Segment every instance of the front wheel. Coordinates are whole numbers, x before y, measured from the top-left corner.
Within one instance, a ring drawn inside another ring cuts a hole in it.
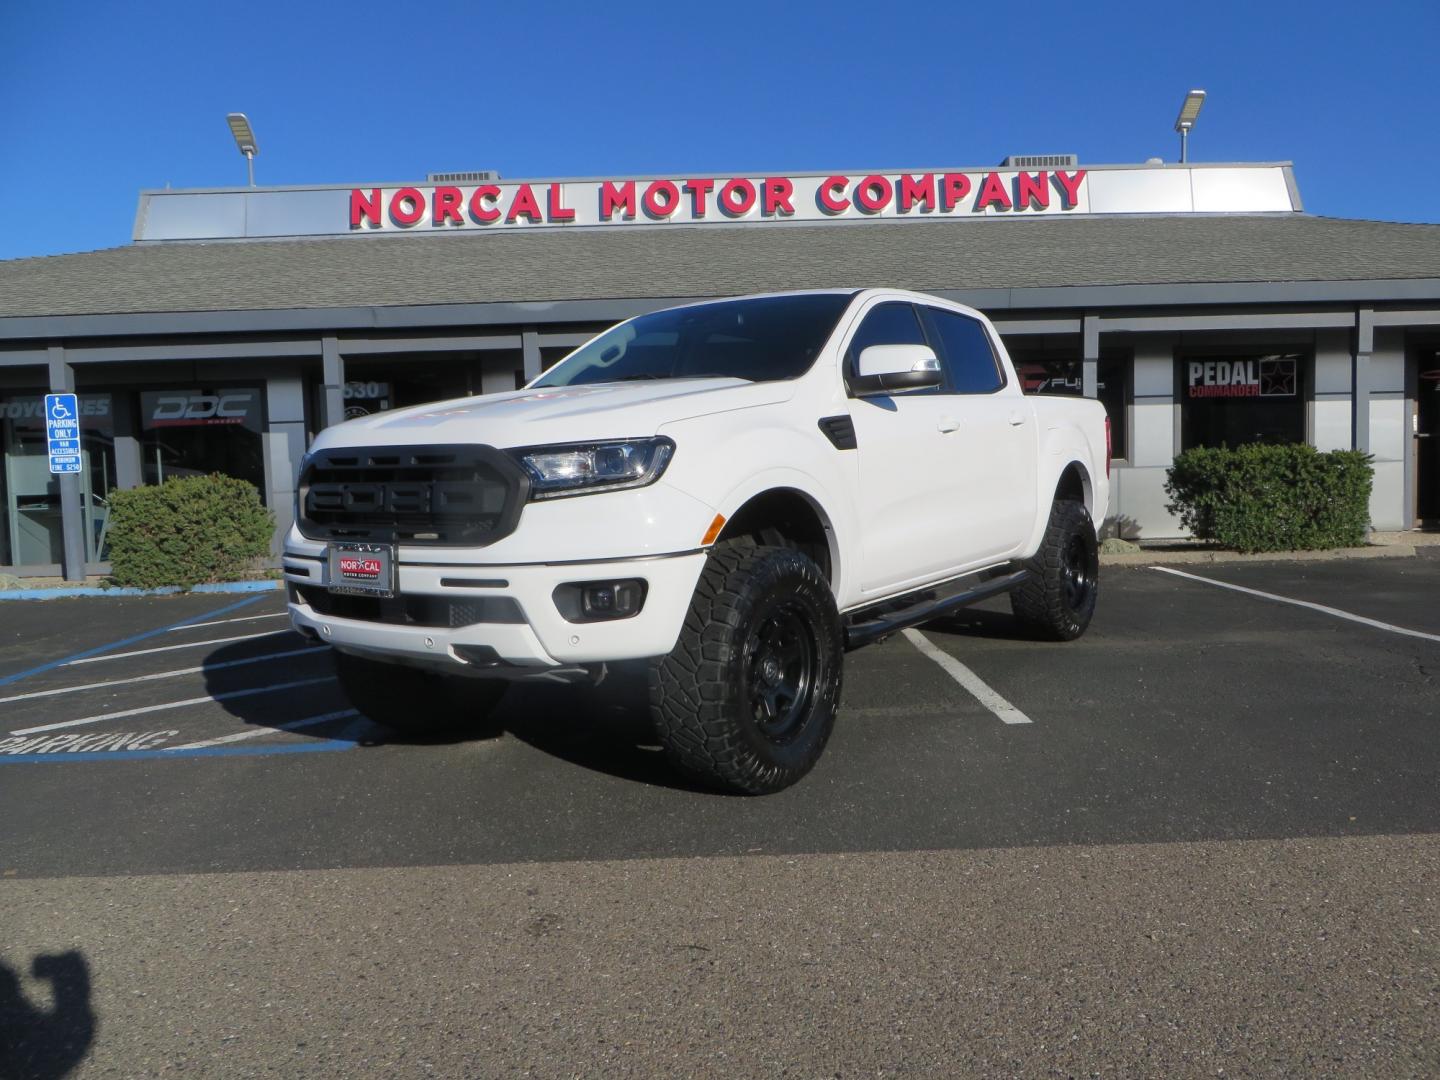
[[[1099,578],[1098,544],[1090,516],[1082,503],[1072,500],[1058,500],[1053,504],[1048,525],[1039,551],[1024,564],[1030,577],[1011,594],[1012,610],[1021,623],[1036,636],[1047,640],[1072,641],[1084,633],[1093,616],[1098,596]]]
[[[449,736],[483,738],[498,736],[503,729],[492,716],[509,683],[504,680],[471,678],[446,675],[336,652],[334,656],[336,672],[341,688],[354,707],[370,719],[405,735],[429,738]]]
[[[740,541],[721,544],[710,553],[675,649],[652,663],[650,674],[651,711],[657,732],[671,759],[686,773],[722,788],[748,794],[769,794],[795,783],[813,768],[831,735],[840,693],[843,645],[840,621],[829,584],[815,563],[798,551]]]

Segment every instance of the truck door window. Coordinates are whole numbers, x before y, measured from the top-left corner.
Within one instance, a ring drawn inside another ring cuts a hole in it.
[[[912,305],[900,302],[887,302],[872,308],[866,315],[851,341],[846,356],[847,369],[852,374],[856,371],[859,355],[865,348],[876,345],[910,344],[929,345]],[[909,391],[906,393],[928,393],[934,390],[921,391]]]
[[[982,324],[974,319],[957,313],[928,307],[925,312],[931,321],[942,346],[942,359],[947,375],[947,388],[951,393],[986,394],[1000,389],[1004,382],[993,348]]]

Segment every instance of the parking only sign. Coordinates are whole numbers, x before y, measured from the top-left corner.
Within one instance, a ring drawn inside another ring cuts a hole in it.
[[[50,474],[80,473],[81,469],[81,451],[77,394],[72,393],[47,394],[44,401]]]

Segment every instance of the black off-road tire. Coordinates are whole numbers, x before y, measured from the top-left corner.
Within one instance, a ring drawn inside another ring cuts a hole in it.
[[[829,583],[813,561],[797,550],[742,541],[723,542],[711,551],[674,650],[650,663],[650,710],[659,737],[671,760],[685,773],[724,790],[763,795],[784,789],[806,775],[818,760],[832,731],[841,687],[843,648],[841,625]]]
[[[1011,606],[1016,617],[1031,634],[1044,640],[1067,641],[1079,638],[1086,630],[1094,614],[1099,590],[1098,547],[1090,516],[1081,502],[1062,498],[1053,504],[1045,535],[1039,551],[1024,564],[1030,575],[1026,582],[1011,593]]]
[[[504,680],[450,676],[335,652],[333,661],[342,690],[355,708],[370,719],[404,735],[425,738],[453,737],[494,738],[504,731],[494,718],[495,710],[509,683]]]

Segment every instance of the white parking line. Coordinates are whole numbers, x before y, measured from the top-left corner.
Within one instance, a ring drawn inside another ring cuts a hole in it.
[[[102,714],[12,731],[11,735],[26,735],[67,728],[205,703],[222,701],[259,694],[270,693],[334,681],[334,675],[310,679],[233,691],[167,703]]]
[[[1011,704],[962,663],[933,644],[918,631],[913,629],[905,629],[902,633],[922,654],[937,664],[1003,722],[1007,724],[1031,724],[1031,719]]]
[[[243,741],[274,731],[294,731],[331,721],[361,715],[356,709],[348,709],[318,715],[272,727],[258,727],[214,739],[177,746],[165,747],[166,751],[201,749]]]
[[[103,654],[75,660],[61,666],[71,666],[151,654],[182,649],[268,637],[291,633],[291,629],[272,632],[266,632],[219,639],[213,639],[121,653]]]
[[[287,611],[267,614],[218,620],[209,622],[189,623],[182,626],[171,627],[165,632],[174,632],[238,622],[262,620],[289,616]]]
[[[1436,642],[1440,642],[1440,635],[1415,630],[1372,619],[1331,607],[1312,602],[1295,599],[1208,578],[1161,566],[1151,566],[1152,570],[1262,598],[1305,608],[1389,632]]]
[[[243,666],[328,650],[329,646],[315,646],[222,662],[121,679],[58,688],[15,695],[0,698],[1,703],[47,697],[71,693],[176,677],[198,673],[207,673],[237,666]]]

